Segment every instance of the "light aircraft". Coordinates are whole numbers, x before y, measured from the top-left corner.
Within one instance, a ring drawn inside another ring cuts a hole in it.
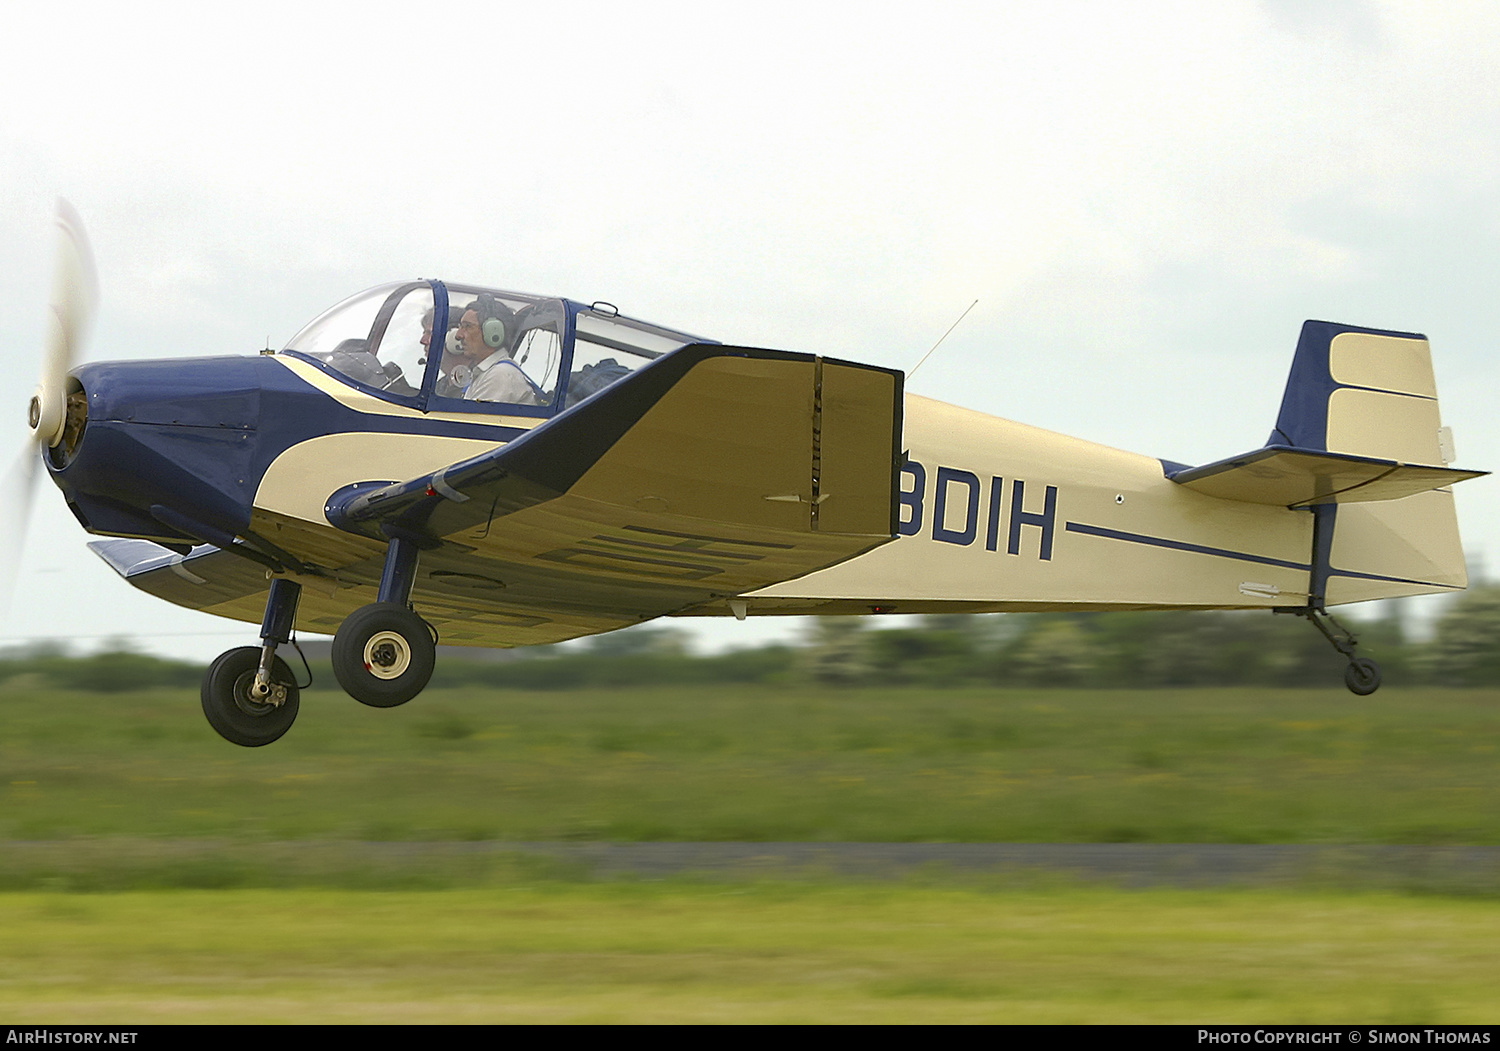
[[[1360,695],[1378,687],[1381,673],[1326,611],[1337,604],[1460,589],[1467,583],[1450,484],[1485,473],[1452,468],[1451,437],[1441,425],[1428,345],[1423,336],[1314,321],[1304,324],[1278,419],[1264,447],[1199,467],[1128,453],[908,394],[902,372],[809,354],[729,345],[623,316],[613,306],[423,279],[370,288],[321,314],[279,350],[245,356],[76,364],[93,301],[92,258],[77,215],[64,204],[52,332],[28,418],[37,453],[84,530],[108,538],[89,545],[131,585],[176,604],[260,625],[260,645],[229,649],[207,669],[201,704],[212,728],[236,745],[262,746],[283,736],[298,714],[299,684],[276,650],[294,640],[294,628],[334,634],[333,667],[341,687],[363,704],[387,708],[413,699],[431,678],[436,645],[509,646],[558,642],[660,617],[1148,609],[1259,609],[1307,616],[1347,660],[1346,685]]]

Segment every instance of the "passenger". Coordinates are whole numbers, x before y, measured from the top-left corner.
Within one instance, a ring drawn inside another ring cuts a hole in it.
[[[511,346],[516,333],[515,314],[506,306],[487,293],[481,295],[463,311],[457,331],[458,350],[445,353],[444,364],[454,358],[454,364],[447,370],[456,376],[464,365],[472,371],[463,395],[466,399],[529,405],[540,404],[543,399],[534,384],[511,358]]]
[[[430,347],[435,317],[435,308],[429,307],[424,311],[421,321],[422,330],[420,340],[420,344],[423,348],[424,357],[430,351]]]
[[[466,366],[460,375],[455,375],[453,371],[458,364],[457,357],[450,351],[440,352],[439,368],[440,373],[435,385],[434,392],[438,397],[462,398],[470,376]],[[429,307],[422,317],[422,333],[420,342],[424,350],[422,361],[423,365],[432,352],[431,346],[434,322],[434,309]],[[448,337],[452,337],[454,326],[450,323]]]

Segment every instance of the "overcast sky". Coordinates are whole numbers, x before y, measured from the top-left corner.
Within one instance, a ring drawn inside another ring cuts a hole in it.
[[[30,5],[8,12],[0,46],[0,351],[12,382],[3,434],[15,451],[38,368],[49,277],[53,199],[68,196],[89,225],[103,292],[90,359],[188,356],[278,347],[309,318],[356,290],[400,277],[432,276],[617,303],[623,312],[727,341],[810,351],[909,369],[974,298],[980,304],[908,384],[912,391],[1180,463],[1202,463],[1260,446],[1273,424],[1300,324],[1307,317],[1426,333],[1432,340],[1444,419],[1457,432],[1458,466],[1500,469],[1500,424],[1496,421],[1500,191],[1500,9],[1492,3],[1315,2],[790,4],[322,4],[304,1],[213,9],[196,4]],[[199,657],[254,640],[255,631],[138,596],[83,547],[86,539],[50,484],[39,495],[7,637],[132,635],[154,651]],[[1487,478],[1459,487],[1459,513],[1470,558],[1500,561],[1500,496]]]

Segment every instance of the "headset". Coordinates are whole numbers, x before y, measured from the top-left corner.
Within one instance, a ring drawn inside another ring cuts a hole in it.
[[[481,335],[485,344],[494,350],[505,346],[509,334],[506,316],[514,318],[513,312],[506,306],[487,293],[482,293],[468,308],[474,310],[479,317]]]

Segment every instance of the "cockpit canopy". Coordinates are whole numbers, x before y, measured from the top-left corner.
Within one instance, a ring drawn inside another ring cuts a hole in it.
[[[591,305],[488,288],[423,280],[383,285],[361,292],[326,311],[296,334],[283,350],[385,399],[431,410],[550,416],[586,398],[652,360],[689,343],[716,342],[620,316],[613,306],[599,302]]]

